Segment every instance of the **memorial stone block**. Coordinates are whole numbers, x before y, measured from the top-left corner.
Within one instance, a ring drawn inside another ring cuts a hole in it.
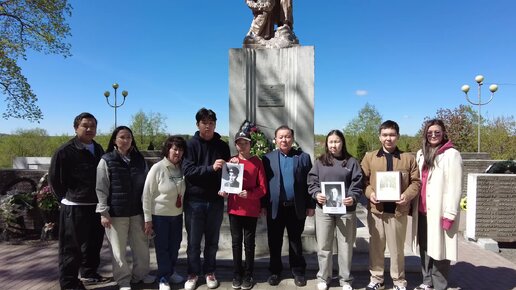
[[[498,242],[516,242],[516,175],[512,174],[468,174],[467,215],[466,233],[467,237],[476,240],[480,238],[490,238]]]

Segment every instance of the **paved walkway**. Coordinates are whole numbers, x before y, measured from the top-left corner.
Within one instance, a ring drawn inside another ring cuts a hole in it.
[[[24,289],[37,290],[59,289],[57,269],[57,242],[33,242],[22,245],[9,245],[4,243],[0,244],[0,290],[20,290]],[[507,290],[516,289],[516,265],[495,253],[482,249],[473,243],[460,239],[459,244],[459,261],[452,266],[450,280],[452,289],[484,290]],[[257,283],[253,289],[269,289],[282,290],[297,289],[291,277],[285,276],[280,285],[276,287],[269,286],[266,282],[268,276],[267,265],[267,259],[258,259],[256,267],[255,279]],[[219,289],[231,289],[231,260],[225,259],[219,262],[217,273],[218,278],[221,282]],[[369,279],[369,274],[363,267],[354,267],[353,274],[355,278],[353,285],[356,289],[365,289]],[[307,273],[308,285],[303,289],[315,289],[315,278],[317,267],[315,255],[307,255],[308,267]],[[111,277],[110,254],[109,248],[105,242],[102,252],[101,274]],[[420,284],[420,274],[413,268],[407,272],[408,289],[412,289]],[[112,282],[101,285],[88,286],[89,289],[115,290],[119,288]],[[133,289],[158,289],[158,284],[140,285],[134,285]],[[182,275],[186,272],[185,259],[181,258],[179,262],[178,270]],[[154,252],[151,252],[152,262],[151,267],[154,274],[156,268]],[[335,278],[329,289],[338,289],[338,282]],[[208,289],[203,280],[197,289],[202,290]],[[172,285],[172,289],[182,289],[183,285]],[[388,290],[393,285],[388,279],[386,285]]]

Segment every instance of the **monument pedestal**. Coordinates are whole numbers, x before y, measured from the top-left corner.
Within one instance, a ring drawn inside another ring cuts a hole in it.
[[[230,138],[231,143],[241,124],[246,120],[253,122],[269,139],[273,140],[275,129],[281,125],[287,125],[295,131],[295,140],[301,149],[314,159],[314,46],[297,46],[292,48],[274,49],[229,49],[229,88],[230,102],[229,106]],[[232,145],[232,154],[236,153]]]

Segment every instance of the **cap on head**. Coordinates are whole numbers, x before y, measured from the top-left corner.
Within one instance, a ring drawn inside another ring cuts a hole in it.
[[[234,140],[235,144],[237,141],[237,140],[242,139],[246,140],[250,142],[251,140],[251,139],[250,135],[242,131],[240,131],[236,133]]]
[[[239,173],[239,168],[235,166],[236,167],[228,167],[228,173],[232,173],[236,175],[240,174]]]

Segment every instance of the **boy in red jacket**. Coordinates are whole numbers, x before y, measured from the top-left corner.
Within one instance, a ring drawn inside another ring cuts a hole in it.
[[[242,193],[234,194],[229,194],[223,191],[218,194],[228,198],[228,210],[232,240],[232,245],[234,268],[233,289],[251,289],[254,283],[253,278],[256,228],[261,206],[260,200],[266,193],[266,178],[263,164],[259,158],[250,154],[251,144],[251,139],[249,135],[243,132],[238,132],[235,137],[235,145],[239,155],[233,157],[230,162],[244,164],[243,187]],[[242,242],[245,238],[245,266],[242,265]]]

